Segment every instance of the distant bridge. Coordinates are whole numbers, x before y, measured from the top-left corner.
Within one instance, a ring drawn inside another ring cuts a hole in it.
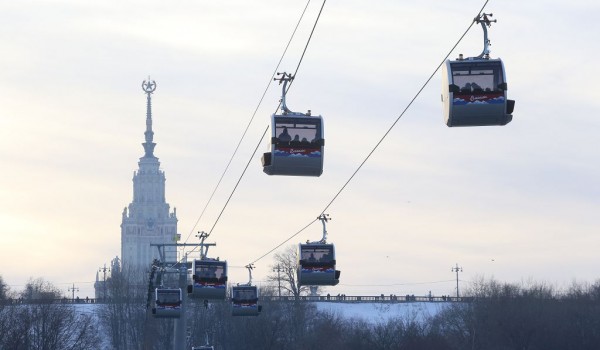
[[[308,302],[329,302],[364,303],[395,303],[418,302],[433,302],[437,303],[444,302],[469,301],[473,298],[461,297],[460,298],[447,296],[423,296],[407,295],[403,296],[391,295],[367,296],[349,296],[341,294],[343,295],[309,296],[299,296],[297,300]],[[261,296],[261,300],[272,301],[291,302],[297,299],[293,296]]]
[[[455,302],[469,302],[474,298],[468,297],[432,296],[421,296],[407,295],[403,296],[391,295],[365,296],[351,296],[340,294],[342,295],[310,296],[300,296],[297,298],[293,296],[260,296],[261,301],[280,302],[319,302],[342,303],[399,303],[422,302],[440,303]],[[0,301],[0,305],[38,304],[105,304],[110,302],[110,299],[80,298],[71,299],[65,298],[52,299],[48,298],[19,298],[17,299],[8,299]]]

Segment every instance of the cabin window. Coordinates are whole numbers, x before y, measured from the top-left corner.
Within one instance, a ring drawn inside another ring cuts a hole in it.
[[[219,279],[225,276],[225,269],[223,265],[203,264],[197,264],[196,267],[196,275],[201,278],[215,278]]]
[[[252,300],[257,298],[256,294],[254,290],[255,289],[234,289],[233,298],[237,300]]]
[[[453,84],[459,87],[461,93],[477,93],[495,91],[500,91],[500,86],[503,82],[503,76],[500,62],[494,62],[492,63],[467,63],[451,64]]]
[[[289,142],[292,146],[307,145],[320,145],[321,135],[320,126],[321,122],[320,119],[315,118],[312,120],[308,118],[302,118],[282,117],[280,118],[276,118],[275,123],[275,135],[279,140],[279,142]]]
[[[302,247],[301,259],[306,262],[325,263],[332,262],[333,258],[332,250],[328,247],[314,248],[311,247],[307,248]]]
[[[158,301],[162,304],[175,304],[179,302],[180,300],[180,294],[178,290],[173,290],[175,291],[158,291]]]

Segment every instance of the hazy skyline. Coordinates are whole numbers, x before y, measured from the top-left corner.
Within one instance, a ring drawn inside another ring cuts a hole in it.
[[[120,253],[120,224],[122,209],[132,201],[132,175],[143,152],[146,100],[140,83],[150,75],[158,84],[152,99],[155,152],[166,175],[166,201],[176,209],[181,236],[211,228],[278,104],[281,86],[272,84],[224,181],[198,227],[193,228],[255,108],[306,2],[289,0],[204,2],[123,1],[116,3],[38,0],[0,3],[0,35],[3,47],[0,63],[0,159],[4,165],[0,180],[0,274],[13,289],[20,289],[30,277],[43,277],[66,291],[75,282],[81,297],[92,296],[95,271]],[[596,82],[600,69],[592,60],[600,50],[595,42],[600,26],[593,18],[600,5],[591,1],[490,1],[486,9],[499,21],[490,28],[491,56],[505,60],[509,98],[516,100],[513,122],[503,127],[449,128],[443,123],[439,72],[330,209],[329,241],[335,243],[341,284],[325,290],[332,294],[454,294],[454,263],[463,267],[461,289],[478,275],[513,282],[531,279],[566,286],[573,280],[590,281],[598,279],[598,259],[600,150],[597,139],[600,126]],[[290,109],[323,115],[325,126],[324,174],[319,178],[269,177],[262,172],[260,157],[268,142],[264,140],[210,239],[218,244],[209,253],[229,260],[231,283],[247,281],[247,272],[242,268],[312,221],[329,202],[400,113],[470,23],[484,2],[471,0],[447,3],[431,0],[409,3],[329,0],[325,7],[287,102]],[[279,71],[294,71],[322,2],[312,1]],[[482,51],[482,30],[475,25],[451,56],[475,56]],[[321,225],[316,223],[288,243],[293,244],[321,237]],[[264,281],[273,259],[270,255],[256,263],[255,280]]]

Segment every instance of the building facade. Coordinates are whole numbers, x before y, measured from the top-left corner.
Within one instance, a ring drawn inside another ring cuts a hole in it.
[[[176,243],[178,239],[176,209],[170,210],[170,205],[166,202],[165,189],[166,178],[164,172],[160,168],[160,162],[154,154],[154,149],[156,145],[153,141],[151,98],[157,86],[153,80],[143,82],[142,86],[147,96],[147,104],[145,140],[142,144],[144,149],[144,156],[139,159],[138,168],[133,175],[133,201],[122,211],[121,236],[121,263],[124,271],[131,268],[142,269],[148,269],[154,259],[160,258],[158,249],[150,244]],[[165,247],[162,260],[168,262],[176,261],[176,247]]]

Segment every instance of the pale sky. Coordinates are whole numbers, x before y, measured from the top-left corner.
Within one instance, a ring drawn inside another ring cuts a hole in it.
[[[75,282],[81,297],[92,296],[96,270],[119,254],[121,210],[132,201],[132,175],[143,152],[146,99],[140,85],[150,75],[157,83],[153,106],[155,152],[167,177],[167,203],[176,208],[182,236],[211,228],[279,102],[280,85],[272,84],[226,177],[198,227],[193,227],[228,161],[265,88],[306,2],[289,0],[227,1],[35,1],[0,1],[0,163],[0,273],[12,289],[19,290],[30,277],[43,277],[65,291]],[[510,98],[517,101],[511,124],[501,127],[449,128],[443,123],[439,72],[330,209],[329,242],[335,243],[341,282],[325,292],[346,295],[456,293],[452,266],[462,266],[461,289],[480,275],[508,282],[544,281],[563,288],[573,281],[592,282],[598,278],[600,234],[600,120],[598,46],[600,3],[591,0],[555,1],[491,0],[486,9],[499,21],[490,28],[491,56],[505,61]],[[325,8],[287,101],[290,109],[323,115],[326,141],[324,174],[319,178],[271,177],[263,173],[259,156],[267,149],[265,139],[210,239],[218,244],[209,252],[230,262],[230,282],[247,282],[247,272],[240,267],[256,259],[312,221],[339,190],[459,38],[485,1],[478,0],[367,1],[329,0]],[[313,0],[279,71],[294,71],[322,2]],[[482,49],[482,30],[475,25],[450,57],[478,55]],[[321,227],[318,222],[284,246],[321,238]],[[260,283],[270,271],[272,255],[257,262],[254,277]]]

